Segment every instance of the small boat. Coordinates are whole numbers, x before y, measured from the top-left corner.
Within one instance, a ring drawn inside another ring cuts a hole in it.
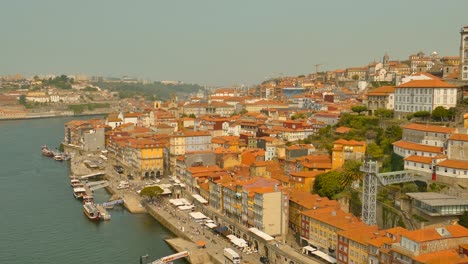
[[[50,157],[54,157],[54,155],[53,151],[52,151],[45,145],[41,147],[41,149],[42,155]]]
[[[84,195],[83,198],[83,203],[86,204],[94,204],[94,196],[90,195]]]
[[[76,199],[83,199],[83,196],[86,195],[86,189],[85,189],[82,187],[77,187],[73,189],[73,194]]]
[[[77,179],[72,179],[71,181],[71,185],[73,188],[82,187],[83,187],[83,185],[81,181]]]
[[[59,161],[63,161],[64,159],[64,157],[63,156],[59,154],[60,155],[55,155],[54,158],[54,160]]]
[[[100,213],[99,211],[94,204],[90,203],[83,205],[83,211],[86,216],[91,220],[96,221],[100,220]]]

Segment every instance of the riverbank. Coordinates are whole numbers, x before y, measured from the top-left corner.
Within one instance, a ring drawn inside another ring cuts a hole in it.
[[[113,159],[109,157],[108,161],[99,164],[99,171],[105,172],[104,178],[109,182],[109,186],[104,188],[112,195],[112,199],[123,199],[125,208],[131,213],[147,213],[173,234],[176,238],[167,239],[166,243],[175,250],[179,252],[188,250],[190,254],[188,261],[194,264],[201,264],[206,263],[219,264],[224,263],[223,249],[226,247],[231,247],[230,243],[225,239],[216,235],[209,229],[200,223],[196,223],[189,218],[188,212],[180,212],[171,207],[168,201],[170,197],[161,198],[156,204],[145,203],[141,205],[142,199],[136,191],[137,190],[148,184],[139,180],[128,180],[132,188],[126,189],[117,189],[118,184],[122,181],[126,180],[124,175],[115,172]],[[80,176],[90,174],[97,171],[89,168],[84,165],[84,160],[93,160],[97,158],[98,154],[86,153],[77,150],[71,161],[71,172],[73,176]],[[205,248],[198,248],[196,242],[201,240],[205,242]],[[250,256],[250,260],[244,259],[244,263],[255,263],[254,259],[258,257]]]
[[[102,112],[98,113],[94,113],[76,114],[63,114],[59,115],[51,114],[28,115],[21,117],[10,117],[0,116],[0,121],[17,120],[25,120],[46,119],[55,118],[76,117],[96,116],[100,116],[110,114],[107,112]]]

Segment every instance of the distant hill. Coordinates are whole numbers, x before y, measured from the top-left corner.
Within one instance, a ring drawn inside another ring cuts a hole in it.
[[[93,84],[110,91],[118,92],[120,98],[131,98],[137,96],[141,96],[149,100],[165,100],[169,99],[172,95],[176,95],[180,97],[185,97],[192,93],[196,92],[203,87],[197,84],[163,84],[160,82],[156,82],[148,84],[136,83],[114,82],[97,82]]]

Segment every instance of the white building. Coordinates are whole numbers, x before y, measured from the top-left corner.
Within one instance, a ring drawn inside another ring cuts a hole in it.
[[[436,107],[441,106],[447,109],[456,106],[458,95],[458,90],[457,86],[450,84],[439,79],[435,79],[431,80],[413,80],[395,87],[395,111],[396,117],[401,118],[418,111],[425,111],[432,112]]]
[[[459,69],[460,74],[459,79],[464,81],[468,81],[468,26],[466,26],[462,28],[460,32],[461,36],[460,53],[460,60],[461,58],[460,65],[460,71]]]

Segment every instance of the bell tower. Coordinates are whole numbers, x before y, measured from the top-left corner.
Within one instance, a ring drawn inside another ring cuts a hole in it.
[[[383,62],[382,60],[383,67],[384,69],[388,70],[389,62],[389,57],[387,53],[385,53],[385,55],[383,57]]]

